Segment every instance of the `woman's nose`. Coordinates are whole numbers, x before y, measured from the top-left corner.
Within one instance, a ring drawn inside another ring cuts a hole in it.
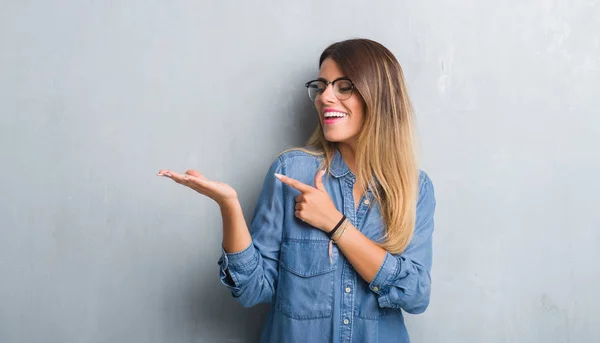
[[[338,100],[334,93],[332,84],[329,84],[325,89],[321,96],[320,95],[322,102],[327,103],[333,103]]]

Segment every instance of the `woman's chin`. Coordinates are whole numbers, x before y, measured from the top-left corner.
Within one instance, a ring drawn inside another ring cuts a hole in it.
[[[340,139],[334,135],[325,135],[325,139],[329,142],[333,143],[337,143],[340,142]]]

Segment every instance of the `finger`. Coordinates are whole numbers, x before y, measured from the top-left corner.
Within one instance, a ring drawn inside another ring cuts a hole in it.
[[[275,177],[284,183],[302,192],[309,192],[314,190],[314,188],[299,181],[280,174],[275,174]]]
[[[157,174],[157,176],[165,176],[170,177],[171,175],[169,170],[161,169],[163,170],[160,170]]]
[[[174,181],[180,183],[184,183],[185,179],[184,180],[185,175],[183,174],[172,171],[167,171],[167,173],[163,174],[163,175],[167,176],[173,180]]]
[[[298,195],[295,199],[295,202],[300,203],[300,202],[304,202],[305,200],[304,194],[302,194]]]
[[[194,183],[197,183],[197,181],[202,181],[195,177],[187,174],[183,174],[172,171],[168,171],[168,174],[164,174],[164,175],[169,177],[176,182],[177,182],[181,184],[189,186]]]
[[[197,171],[189,169],[185,173],[192,176],[196,177],[200,179],[206,179],[206,177],[204,175]]]
[[[295,206],[295,210],[302,210],[303,208],[303,204],[299,203],[298,202]]]
[[[325,191],[325,188],[323,184],[323,177],[325,174],[325,169],[318,171],[315,177],[315,188],[322,191]]]
[[[199,177],[187,174],[187,171],[186,174],[183,174],[182,177],[183,180],[182,183],[187,186],[196,190],[203,189],[210,189],[214,188],[214,183],[204,177]]]

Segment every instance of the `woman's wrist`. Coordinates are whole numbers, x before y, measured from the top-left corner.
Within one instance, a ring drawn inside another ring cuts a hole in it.
[[[225,210],[229,210],[237,208],[241,206],[237,197],[233,198],[224,199],[217,202],[222,211]]]
[[[344,235],[350,224],[349,220],[345,217],[344,218],[343,222],[337,231],[333,234],[330,237],[333,243],[337,243]]]
[[[338,211],[336,211],[331,217],[323,231],[329,235],[344,216],[343,214]]]

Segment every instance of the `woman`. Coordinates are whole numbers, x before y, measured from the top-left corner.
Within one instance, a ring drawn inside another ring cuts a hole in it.
[[[273,162],[265,178],[249,231],[246,225],[235,190],[226,184],[209,180],[196,171],[189,170],[183,175],[163,169],[158,175],[166,176],[215,200],[220,206],[223,218],[223,253],[219,261],[221,281],[244,307],[249,307],[261,303],[272,303],[260,342],[410,342],[401,312],[422,313],[429,304],[433,222],[435,205],[434,190],[429,177],[417,167],[413,143],[413,117],[401,67],[391,52],[379,43],[364,39],[352,39],[333,44],[322,52],[318,78],[305,84],[319,116],[319,124],[304,148],[285,151]]]

